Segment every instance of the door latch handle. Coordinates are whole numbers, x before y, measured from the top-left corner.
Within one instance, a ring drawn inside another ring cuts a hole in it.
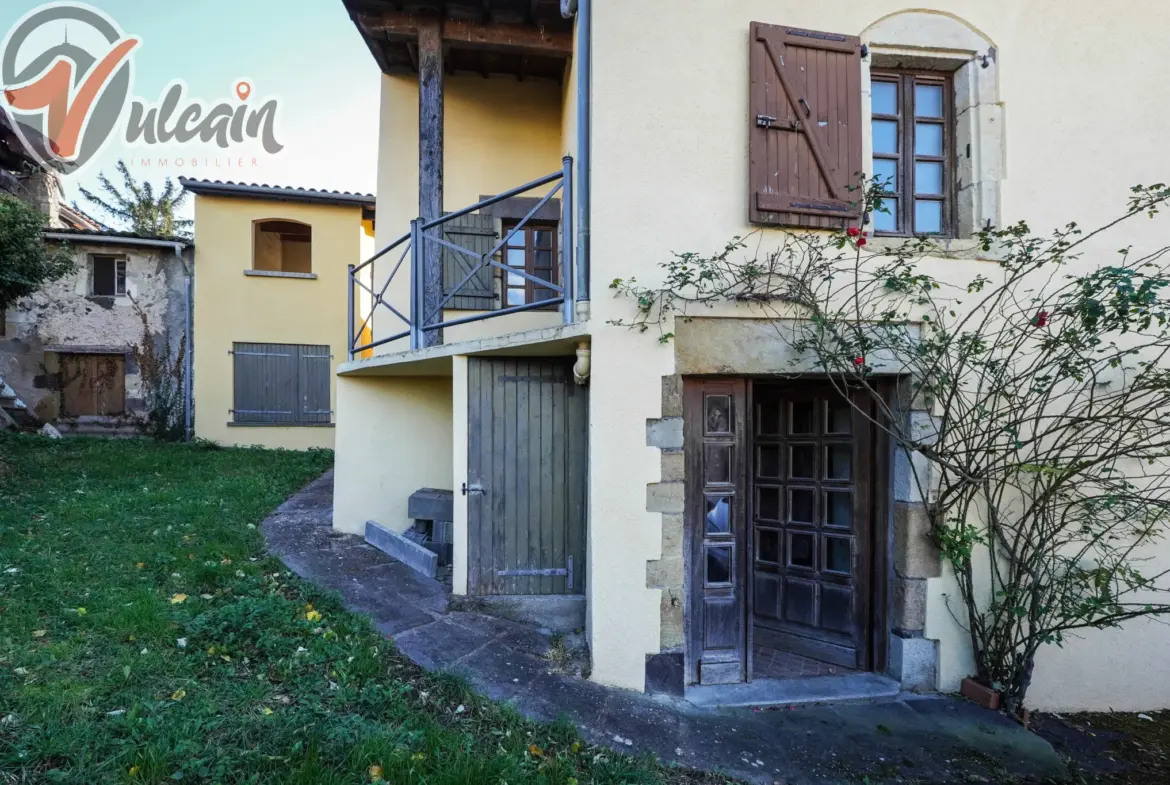
[[[476,483],[469,485],[465,482],[462,484],[461,491],[462,495],[466,496],[470,494],[483,494],[485,490],[482,485]]]

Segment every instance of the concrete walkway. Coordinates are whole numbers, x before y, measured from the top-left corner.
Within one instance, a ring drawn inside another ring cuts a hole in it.
[[[557,672],[555,662],[549,658],[550,636],[534,628],[479,613],[451,610],[444,585],[424,577],[353,536],[337,534],[331,528],[332,473],[328,473],[285,502],[261,525],[271,550],[301,577],[340,593],[349,609],[367,614],[406,656],[427,669],[459,673],[485,695],[511,703],[530,718],[548,721],[565,714],[591,742],[633,754],[651,754],[668,763],[714,771],[761,783],[912,782],[998,782],[1059,776],[1065,769],[1050,744],[1000,715],[947,697],[911,697],[883,702],[777,708],[767,710],[702,708],[678,699],[652,697],[611,688]]]

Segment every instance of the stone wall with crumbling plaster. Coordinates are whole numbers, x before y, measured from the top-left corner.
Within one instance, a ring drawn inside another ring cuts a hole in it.
[[[145,312],[151,333],[157,338],[166,337],[177,350],[185,331],[185,278],[191,263],[189,257],[181,261],[170,249],[74,242],[69,245],[76,263],[76,270],[9,309],[3,336],[0,340],[0,375],[17,393],[40,420],[52,423],[59,415],[57,350],[104,351],[123,350],[127,352],[126,379],[127,410],[141,410],[141,376],[128,351],[143,338],[143,324],[134,304]],[[126,296],[98,297],[90,295],[91,254],[117,255],[126,258]]]

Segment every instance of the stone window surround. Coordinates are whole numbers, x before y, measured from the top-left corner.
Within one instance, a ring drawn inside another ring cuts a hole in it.
[[[908,11],[891,15],[870,26],[861,36],[869,50],[862,71],[862,121],[867,130],[871,123],[871,69],[902,68],[943,71],[953,73],[955,125],[955,175],[958,187],[955,197],[958,237],[934,242],[939,255],[967,258],[986,258],[973,234],[983,227],[1001,225],[1001,181],[1006,178],[1003,129],[1004,107],[999,99],[997,50],[993,43],[969,25],[956,18],[934,12]],[[872,135],[863,133],[863,164],[867,173],[873,170]],[[870,239],[870,248],[877,250],[899,247],[906,238],[883,238]]]
[[[685,467],[683,445],[682,375],[727,374],[750,376],[774,375],[774,368],[793,367],[791,350],[775,338],[775,327],[770,320],[697,318],[679,325],[675,341],[675,375],[663,377],[660,417],[647,420],[647,445],[661,450],[661,481],[647,485],[647,512],[661,514],[661,558],[646,562],[646,588],[660,589],[660,650],[647,657],[647,689],[680,693],[684,681],[686,560],[684,517],[685,507]],[[938,643],[925,637],[928,579],[942,576],[942,558],[932,541],[927,506],[914,479],[915,470],[921,478],[928,474],[928,465],[921,456],[894,449],[888,547],[890,570],[887,579],[889,637],[886,674],[900,681],[904,690],[931,691],[937,689]],[[896,398],[900,411],[914,430],[935,427],[929,401],[911,398],[905,385],[900,383]]]

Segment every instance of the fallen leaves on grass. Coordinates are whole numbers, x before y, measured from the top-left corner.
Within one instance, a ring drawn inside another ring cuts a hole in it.
[[[188,599],[188,595],[181,593],[177,593],[170,598],[170,604],[174,605],[183,603]]]
[[[34,630],[32,633],[32,637],[37,638],[42,638],[46,636],[48,631],[43,629],[41,630]]]
[[[185,698],[187,694],[185,689],[180,688],[172,693],[171,698],[172,701],[181,701]]]

